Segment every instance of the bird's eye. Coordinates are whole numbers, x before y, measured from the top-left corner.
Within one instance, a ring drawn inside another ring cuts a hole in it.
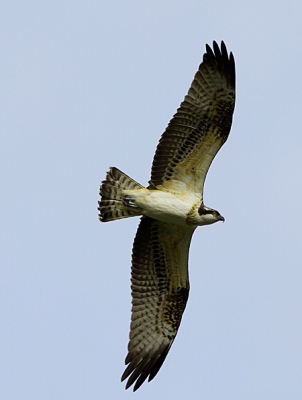
[[[198,210],[199,215],[202,215],[211,214],[211,215],[215,214],[215,211],[211,209],[207,209],[200,207]]]

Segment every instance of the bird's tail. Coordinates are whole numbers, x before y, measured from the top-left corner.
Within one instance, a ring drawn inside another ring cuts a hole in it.
[[[144,187],[115,167],[111,167],[107,173],[106,178],[102,183],[100,187],[100,193],[101,199],[99,202],[99,217],[100,221],[105,222],[140,215],[139,210],[134,207],[130,208],[122,192],[125,190],[136,190],[144,188]]]

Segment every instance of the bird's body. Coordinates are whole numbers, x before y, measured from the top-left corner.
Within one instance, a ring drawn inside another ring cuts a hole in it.
[[[128,365],[121,380],[128,378],[126,389],[135,383],[134,390],[137,390],[146,379],[152,380],[162,365],[176,336],[187,301],[189,292],[188,265],[189,248],[192,236],[197,226],[212,224],[225,219],[217,211],[205,206],[203,202],[203,187],[208,170],[215,156],[228,137],[230,131],[235,102],[235,65],[232,53],[228,54],[223,41],[220,49],[215,41],[212,49],[207,45],[205,54],[187,95],[160,139],[154,158],[148,187],[144,187],[116,168],[111,167],[100,189],[101,201],[99,202],[100,220],[104,222],[135,216],[142,216],[133,245],[131,277],[132,301],[132,311],[128,354],[125,361]]]
[[[201,202],[201,197],[200,193],[194,193],[183,190],[178,192],[171,192],[162,189],[154,190],[143,188],[144,189],[132,190],[124,190],[122,194],[128,207],[142,215],[161,221],[186,227],[191,226],[197,226],[204,225],[216,222],[216,219],[209,218],[210,214],[200,215],[198,212]]]

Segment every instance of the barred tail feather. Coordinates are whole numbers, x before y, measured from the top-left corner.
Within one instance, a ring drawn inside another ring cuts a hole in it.
[[[138,183],[118,169],[112,166],[107,173],[106,178],[101,184],[100,191],[101,201],[99,201],[99,217],[100,221],[105,222],[111,221],[119,219],[126,218],[139,215],[139,214],[136,210],[130,209],[125,204],[123,200],[122,193],[123,190],[134,190],[141,189],[144,187]]]

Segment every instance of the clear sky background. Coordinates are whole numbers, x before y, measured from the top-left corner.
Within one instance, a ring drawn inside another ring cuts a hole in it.
[[[0,398],[6,400],[76,400],[119,399],[296,400],[302,398],[302,255],[301,246],[302,50],[302,5],[297,1],[167,1],[26,1],[1,1],[0,10],[1,53],[0,114],[1,211],[0,324]],[[134,394],[120,383],[126,352],[130,320],[130,270],[131,248],[138,222],[137,218],[105,224],[98,223],[97,206],[99,185],[109,166],[116,166],[142,184],[148,183],[153,155],[160,136],[185,95],[201,60],[207,43],[214,41],[224,41],[235,57],[237,72],[237,99],[233,125],[229,139],[210,168],[205,187],[205,204],[220,211],[227,222],[200,228],[194,234],[190,254],[190,296],[177,338],[159,374],[150,384],[146,383]]]

